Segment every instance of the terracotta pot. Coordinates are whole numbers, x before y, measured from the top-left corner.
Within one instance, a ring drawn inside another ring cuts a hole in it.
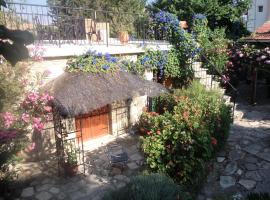
[[[127,44],[129,40],[129,35],[127,31],[121,31],[119,34],[119,39],[122,44]]]
[[[144,128],[140,127],[139,130],[140,135],[144,135],[146,132],[146,130]]]
[[[72,177],[70,176],[75,176],[77,174],[78,170],[78,165],[72,165],[68,163],[65,163],[64,166],[64,170],[66,175]]]
[[[166,78],[164,81],[164,86],[167,88],[171,88],[173,84],[173,82],[172,78]]]
[[[188,27],[187,21],[180,21],[180,27],[184,29],[187,29]]]

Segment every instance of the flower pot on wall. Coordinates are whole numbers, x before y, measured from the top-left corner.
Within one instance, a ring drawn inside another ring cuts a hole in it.
[[[122,44],[127,44],[129,40],[129,35],[127,31],[121,31],[119,34],[119,39]]]

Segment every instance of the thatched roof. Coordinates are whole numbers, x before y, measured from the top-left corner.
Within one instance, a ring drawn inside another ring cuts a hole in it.
[[[144,80],[137,76],[126,72],[119,71],[115,73],[100,73],[96,74],[92,73],[70,73],[66,72],[54,80],[48,83],[45,87],[46,90],[52,94],[55,98],[53,103],[62,116],[75,116],[88,113],[91,111],[116,101],[124,100],[135,97],[146,95],[152,97],[168,91],[162,85],[151,81]]]

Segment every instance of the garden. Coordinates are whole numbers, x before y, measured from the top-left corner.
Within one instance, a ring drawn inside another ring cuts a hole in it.
[[[212,169],[213,163],[218,153],[223,150],[230,134],[230,129],[233,122],[233,114],[232,107],[226,103],[220,90],[208,90],[194,78],[193,62],[200,62],[202,66],[228,93],[243,80],[250,81],[254,75],[264,78],[269,85],[270,76],[266,75],[270,69],[270,48],[265,46],[254,46],[235,41],[224,27],[213,28],[212,19],[203,14],[199,13],[189,16],[190,30],[185,30],[179,26],[180,22],[177,15],[163,11],[153,13],[149,26],[149,32],[157,31],[161,33],[167,32],[166,39],[171,43],[171,49],[165,52],[160,50],[146,49],[144,54],[140,55],[136,61],[132,61],[108,54],[93,52],[70,59],[67,64],[66,72],[89,73],[109,73],[113,76],[115,72],[120,71],[128,72],[143,77],[146,71],[153,71],[155,81],[167,87],[169,92],[158,97],[151,99],[151,107],[141,115],[140,119],[136,125],[136,129],[140,135],[140,148],[145,157],[145,168],[142,175],[135,177],[125,186],[117,190],[106,193],[103,199],[176,199],[188,200],[195,199]],[[1,193],[10,193],[9,185],[16,181],[16,172],[11,169],[20,161],[20,154],[22,150],[30,152],[35,150],[36,145],[29,137],[30,133],[39,134],[44,128],[46,123],[52,120],[52,102],[55,97],[39,89],[44,86],[41,75],[30,81],[26,62],[15,63],[22,57],[13,62],[8,55],[1,53],[10,62],[2,61],[0,72],[0,144],[0,183]],[[250,194],[246,199],[269,199],[268,194]],[[15,42],[22,38],[14,38]]]

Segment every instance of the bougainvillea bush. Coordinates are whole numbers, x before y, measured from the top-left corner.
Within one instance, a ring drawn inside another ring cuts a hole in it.
[[[227,63],[227,69],[226,74],[230,79],[230,80],[234,85],[238,85],[239,80],[250,80],[252,75],[253,69],[256,68],[260,70],[260,71],[268,81],[270,84],[270,49],[269,47],[263,48],[257,48],[253,45],[242,44],[236,43],[231,48],[229,53],[230,59]]]
[[[230,108],[224,104],[220,94],[215,92],[206,91],[200,84],[195,82],[191,87],[185,90],[177,90],[167,98],[163,98],[163,107],[164,113],[154,115],[150,113],[148,117],[143,116],[147,121],[147,127],[149,127],[142,139],[142,147],[146,157],[147,164],[152,171],[164,173],[168,175],[178,182],[186,186],[188,190],[195,189],[201,182],[207,171],[207,163],[214,155],[216,151],[222,147],[228,135],[231,121],[231,117]],[[166,105],[171,105],[167,109]]]

